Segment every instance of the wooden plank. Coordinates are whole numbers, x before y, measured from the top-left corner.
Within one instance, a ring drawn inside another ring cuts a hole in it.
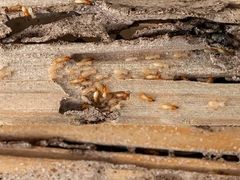
[[[1,177],[9,178],[13,179],[17,177],[23,178],[25,177],[40,178],[45,179],[50,177],[55,178],[53,177],[59,178],[59,174],[63,178],[71,178],[76,177],[81,179],[85,179],[90,177],[99,179],[100,178],[122,180],[129,179],[129,177],[137,179],[148,178],[154,179],[155,178],[168,178],[179,179],[194,178],[192,179],[201,178],[199,179],[212,177],[211,178],[224,180],[229,178],[234,180],[239,178],[237,176],[233,176],[229,175],[228,176],[212,174],[208,174],[178,170],[179,171],[149,169],[137,167],[134,165],[115,165],[107,163],[94,161],[85,161],[77,160],[73,161],[56,159],[38,158],[17,157],[9,156],[0,156],[0,160],[1,162],[0,167]],[[223,169],[230,166],[226,166],[220,168]]]
[[[33,123],[26,122],[21,124],[3,125],[0,128],[0,137],[3,139],[15,140],[16,139],[47,139],[57,137],[65,139],[69,141],[78,142],[88,142],[97,144],[114,145],[120,145],[130,147],[141,147],[161,149],[180,150],[184,151],[205,152],[232,154],[238,154],[240,151],[240,132],[238,127],[232,128],[222,127],[206,130],[199,128],[180,126],[152,125],[139,125],[117,124],[81,125],[83,126],[78,126],[66,125],[66,123],[56,123],[52,122],[46,123]]]
[[[207,125],[219,125],[224,124],[235,125],[239,125],[239,118],[240,90],[237,84],[212,84],[188,82],[154,81],[128,80],[117,82],[113,80],[108,83],[111,90],[114,91],[131,91],[130,99],[124,104],[119,122],[140,123],[154,124],[155,123],[176,124]],[[60,106],[61,99],[67,96],[56,86],[50,85],[54,88],[49,88],[48,83],[45,84],[41,82],[41,84],[36,82],[36,87],[33,82],[28,83],[24,82],[24,87],[10,81],[10,82],[3,86],[1,86],[0,95],[2,100],[0,103],[0,112],[44,112],[53,112],[57,113]],[[151,95],[156,98],[156,101],[152,103],[145,102],[138,98],[141,91]],[[175,111],[161,110],[160,105],[166,103],[173,103],[179,106],[179,109]],[[208,101],[216,101],[225,102],[225,106],[215,109],[208,106]],[[131,111],[136,113],[131,116]],[[229,91],[232,95],[227,95]],[[148,112],[144,110],[142,109],[148,109]],[[149,112],[151,114],[145,114]]]
[[[63,93],[23,93],[11,94],[5,93],[0,95],[1,100],[0,105],[1,112],[51,112],[58,112],[60,101],[62,97]]]
[[[2,59],[1,63],[3,67],[7,65],[13,70],[12,76],[0,81],[0,94],[1,98],[0,107],[0,116],[7,120],[6,114],[11,112],[19,114],[25,112],[34,112],[41,116],[40,112],[49,113],[57,113],[59,108],[61,99],[69,95],[61,89],[64,88],[51,81],[48,71],[54,57],[59,56],[63,54],[70,55],[74,54],[76,60],[82,56],[89,56],[95,58],[93,65],[97,70],[99,74],[106,74],[111,78],[106,82],[111,91],[131,91],[130,99],[123,103],[123,107],[121,110],[121,115],[119,122],[123,123],[152,124],[179,124],[202,125],[239,125],[240,105],[240,91],[239,84],[211,84],[196,82],[185,81],[157,80],[147,80],[137,77],[133,79],[119,80],[114,77],[114,70],[119,69],[126,69],[135,76],[143,71],[144,68],[154,68],[153,63],[159,63],[164,64],[167,68],[160,69],[160,73],[166,73],[171,74],[193,72],[193,74],[206,77],[211,73],[218,75],[224,73],[225,70],[217,68],[215,69],[208,63],[209,59],[202,60],[207,64],[202,66],[194,62],[187,64],[192,60],[180,59],[174,59],[174,52],[178,50],[173,47],[166,57],[155,60],[144,60],[144,58],[152,54],[165,55],[167,48],[160,43],[161,39],[157,39],[147,46],[151,51],[142,50],[137,46],[133,46],[125,43],[124,48],[118,48],[120,43],[116,42],[102,46],[90,44],[74,45],[75,44],[53,46],[49,45],[28,45],[12,50],[2,49]],[[156,98],[156,101],[152,103],[145,102],[139,99],[139,92],[143,92]],[[175,104],[180,108],[175,111],[164,110],[160,109],[161,104],[167,103]],[[209,101],[218,101],[225,105],[222,107],[212,108],[208,106]],[[186,42],[183,46],[187,53],[191,47],[191,50],[198,47],[194,45],[188,46]],[[137,61],[125,62],[126,57],[136,57]],[[173,38],[171,43],[183,42]],[[135,51],[129,51],[123,52],[127,49],[132,49]],[[142,44],[148,44],[143,39]],[[68,88],[74,89],[75,87],[69,86]],[[18,118],[24,120],[24,116]],[[11,114],[8,119],[12,119]],[[118,51],[114,51],[117,47]],[[190,69],[195,69],[191,72]]]

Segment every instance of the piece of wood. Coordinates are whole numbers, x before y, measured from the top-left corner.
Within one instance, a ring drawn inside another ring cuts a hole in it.
[[[0,94],[2,101],[0,101],[0,114],[2,122],[12,119],[11,113],[37,113],[39,117],[43,113],[58,113],[61,99],[68,96],[67,92],[62,91],[62,87],[50,80],[49,69],[54,58],[64,54],[69,55],[81,52],[86,49],[92,53],[83,52],[82,55],[96,58],[93,63],[93,67],[97,70],[99,74],[107,74],[110,78],[106,83],[111,91],[130,91],[130,99],[124,102],[122,107],[119,122],[124,123],[163,124],[178,124],[201,125],[239,125],[239,108],[240,93],[239,84],[213,84],[187,81],[155,80],[145,80],[141,77],[137,77],[133,79],[120,80],[114,77],[114,70],[119,69],[126,69],[134,76],[143,73],[144,68],[154,69],[153,64],[160,63],[170,67],[166,69],[159,69],[161,73],[168,73],[173,75],[176,71],[181,74],[192,75],[201,73],[203,77],[214,71],[217,75],[223,73],[211,67],[208,70],[206,58],[206,64],[203,69],[197,67],[200,65],[193,63],[187,66],[188,60],[173,59],[170,57],[157,60],[144,60],[144,57],[149,56],[149,53],[136,54],[132,53],[127,57],[126,52],[123,56],[120,49],[116,53],[110,52],[118,46],[114,42],[112,46],[107,44],[105,49],[109,52],[99,54],[102,48],[94,45],[68,45],[68,47],[60,45],[59,46],[41,45],[29,45],[21,48],[13,50],[9,56],[2,59],[1,64],[9,64],[13,72],[12,76],[0,81]],[[150,103],[142,101],[139,97],[140,92],[147,93],[154,97],[157,101]],[[179,108],[175,111],[160,109],[161,105],[168,103],[178,105]],[[212,101],[220,102],[224,105],[214,108],[207,104]],[[127,62],[124,60],[130,56],[136,56],[139,60]],[[10,51],[1,49],[3,57],[10,53]],[[194,66],[199,72],[192,74],[190,69]],[[189,70],[185,70],[181,72],[183,66],[189,67]],[[27,116],[19,116],[19,120],[23,119]],[[18,58],[17,57],[24,53],[24,57]],[[165,48],[160,45],[159,49]],[[5,114],[9,114],[8,119]],[[163,53],[167,49],[163,49]],[[74,88],[73,86],[67,88]],[[41,57],[40,52],[43,54]]]
[[[161,179],[212,178],[216,179],[233,178],[240,175],[239,166],[240,140],[239,127],[240,103],[240,60],[239,41],[240,5],[238,1],[219,0],[169,1],[141,1],[112,0],[77,3],[77,1],[63,0],[56,1],[4,0],[0,2],[0,137],[0,173],[5,178],[40,176],[41,180],[48,176],[59,176],[73,179],[77,176],[84,178],[100,179],[104,177],[111,179],[128,179],[128,175],[136,179]],[[95,87],[89,94],[83,94],[88,87]],[[86,68],[85,64],[84,58],[91,58]],[[105,79],[97,80],[98,75],[105,75]],[[221,176],[215,174],[224,174],[233,176]],[[96,123],[86,125],[80,123]],[[123,164],[125,169],[119,164]]]
[[[66,123],[58,123],[50,122],[46,123],[32,122],[27,122],[23,123],[7,125],[3,125],[0,129],[0,138],[8,140],[16,140],[27,139],[31,140],[42,139],[48,139],[56,137],[62,138],[69,141],[78,142],[89,142],[97,144],[114,145],[120,145],[130,147],[139,147],[180,150],[185,151],[206,152],[210,152],[226,154],[237,154],[240,150],[239,128],[223,127],[206,129],[206,130],[194,127],[161,125],[138,125],[110,124],[88,125],[75,126],[71,125],[66,125]],[[221,138],[221,142],[217,140]]]
[[[2,162],[0,166],[1,177],[12,179],[30,177],[36,179],[40,178],[40,177],[45,179],[50,177],[60,179],[58,178],[84,179],[89,178],[98,179],[102,178],[107,179],[126,180],[130,177],[134,179],[143,179],[147,178],[154,179],[159,178],[184,179],[188,178],[192,179],[201,178],[208,178],[210,177],[216,179],[230,179],[234,180],[239,178],[237,176],[208,174],[184,171],[180,170],[176,171],[170,170],[161,170],[149,169],[137,167],[133,165],[113,165],[108,163],[91,161],[83,161],[77,160],[73,161],[56,159],[36,158],[19,157],[7,156],[0,156],[0,161]]]

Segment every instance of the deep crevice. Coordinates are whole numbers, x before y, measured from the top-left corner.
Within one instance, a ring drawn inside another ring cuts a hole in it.
[[[121,29],[109,32],[110,37],[115,38],[115,40],[123,39],[124,40],[132,40],[141,37],[154,37],[167,34],[171,37],[176,36],[180,36],[187,35],[201,38],[205,39],[207,43],[211,46],[217,46],[219,45],[227,48],[234,49],[238,49],[240,44],[238,40],[234,38],[234,36],[226,31],[226,25],[236,25],[238,24],[226,23],[220,23],[201,18],[187,17],[188,18],[180,19],[156,20],[142,20],[136,21],[130,25],[126,28]],[[160,24],[164,26],[167,23],[171,23],[175,30],[168,29],[168,27],[160,29],[152,29],[150,28],[141,35],[136,37],[133,36],[138,30],[142,30],[150,26],[145,26],[141,27],[144,23],[153,24],[155,25]],[[192,26],[192,28],[182,29],[188,26]],[[178,23],[182,23],[181,25]],[[154,32],[150,32],[154,30]]]
[[[143,20],[134,21],[132,24],[127,26],[127,27],[112,31],[108,31],[108,35],[114,40],[131,40],[136,39],[142,37],[146,37],[151,38],[166,34],[171,37],[176,36],[182,36],[187,35],[191,36],[205,39],[207,43],[211,46],[221,46],[227,48],[234,49],[238,49],[240,45],[240,42],[231,34],[226,31],[226,25],[238,25],[231,23],[220,23],[201,18],[188,17],[183,19],[171,19],[163,20],[159,19]],[[7,22],[6,25],[10,27],[14,31],[7,36],[9,37],[12,35],[22,31],[30,26],[38,25],[42,25],[54,22],[75,15],[80,15],[72,10],[71,12],[49,13],[37,15],[37,18],[33,19],[28,17],[21,17],[13,19]],[[77,38],[70,34],[68,35],[42,43],[49,43],[60,41],[67,42],[99,42],[103,40],[96,38]],[[151,27],[151,24],[156,25],[161,24],[162,27],[160,29]],[[143,30],[142,34],[135,36],[138,30]],[[35,43],[29,43],[27,42],[23,44],[32,44]],[[172,30],[168,25],[172,26]],[[146,30],[143,28],[150,28]],[[40,43],[42,42],[34,42],[36,43]],[[107,27],[104,28],[107,29]]]
[[[171,81],[180,81],[184,80],[195,82],[211,83],[220,84],[236,84],[240,83],[240,81],[236,81],[229,79],[225,77],[211,77],[211,80],[209,80],[209,78],[204,77],[200,77],[184,76],[175,76],[173,80]]]
[[[113,145],[99,144],[84,142],[78,142],[68,141],[61,138],[53,138],[49,139],[30,140],[20,141],[16,141],[10,140],[1,142],[1,146],[6,145],[9,147],[12,145],[22,147],[29,148],[30,146],[34,147],[38,146],[42,147],[55,148],[68,149],[77,150],[81,150],[85,151],[87,150],[101,152],[108,152],[112,153],[116,152],[121,153],[132,153],[140,155],[158,156],[163,157],[189,158],[192,159],[203,159],[213,161],[224,161],[236,163],[240,162],[239,155],[235,154],[224,153],[205,152],[195,151],[188,151],[169,149],[157,148],[135,147],[134,146],[130,147],[122,145]],[[28,146],[25,145],[27,144]]]
[[[221,155],[209,152],[208,153],[204,152],[189,151],[173,150],[157,148],[134,147],[130,147],[119,145],[108,145],[89,143],[76,143],[67,141],[63,141],[67,144],[78,144],[83,146],[83,148],[85,144],[87,146],[91,145],[92,146],[92,150],[102,152],[111,152],[128,153],[132,153],[142,155],[158,156],[173,157],[186,158],[201,159],[214,160],[212,161],[218,160],[222,160],[230,162],[239,162],[240,160],[238,156],[239,155],[229,154],[221,154]],[[48,146],[48,147],[52,147],[52,146]],[[58,147],[56,146],[54,146],[54,147]],[[218,157],[220,158],[215,158]]]

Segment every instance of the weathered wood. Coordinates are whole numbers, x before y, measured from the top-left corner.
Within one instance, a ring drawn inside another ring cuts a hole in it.
[[[0,138],[0,172],[4,178],[39,176],[42,180],[46,176],[62,174],[60,178],[82,176],[84,180],[90,176],[94,179],[118,179],[126,179],[130,176],[136,179],[157,178],[184,179],[208,178],[221,179],[238,177],[200,174],[209,173],[232,175],[240,175],[239,166],[240,140],[239,127],[231,127],[240,125],[240,53],[239,49],[240,43],[240,5],[238,1],[219,0],[169,1],[145,1],[107,0],[84,4],[68,0],[51,1],[3,0],[0,4]],[[88,66],[83,67],[84,61],[78,62],[84,58],[92,58]],[[89,144],[95,148],[85,150],[78,148]],[[83,90],[93,86],[95,89],[84,95]],[[104,163],[125,164],[125,169],[118,165],[112,165]],[[105,79],[97,80],[97,75],[105,75]],[[152,170],[140,169],[134,166],[141,166]],[[90,125],[84,125],[80,123],[97,123]],[[153,170],[154,169],[172,169],[170,170]],[[118,150],[125,147],[126,151]],[[89,68],[93,74],[88,74]],[[91,163],[86,160],[97,161]],[[117,101],[111,104],[110,100]],[[160,152],[166,152],[165,156]]]
[[[163,53],[167,50],[161,45],[151,52],[139,53],[136,47],[129,45],[129,48],[135,48],[136,53],[125,51],[124,55],[120,53],[128,46],[124,45],[123,49],[118,48],[118,52],[114,53],[114,49],[118,47],[118,42],[104,47],[91,44],[87,45],[53,45],[30,45],[12,50],[6,50],[2,49],[2,66],[9,65],[13,72],[11,76],[0,81],[0,95],[2,100],[0,102],[0,114],[2,122],[12,119],[12,113],[37,113],[39,117],[42,113],[58,113],[61,99],[68,96],[59,85],[50,80],[48,69],[55,56],[56,57],[64,54],[69,55],[82,53],[83,56],[89,56],[95,58],[93,66],[97,70],[99,74],[106,74],[111,77],[106,83],[111,91],[131,91],[130,99],[123,103],[123,107],[121,111],[120,123],[171,124],[208,125],[239,125],[239,109],[240,93],[239,84],[212,84],[197,82],[186,81],[156,80],[144,80],[138,76],[134,79],[119,80],[115,78],[113,73],[115,69],[127,69],[132,75],[142,73],[144,68],[154,68],[153,63],[160,63],[170,68],[164,69],[160,69],[160,73],[177,74],[185,74],[189,76],[197,76],[204,77],[211,73],[221,74],[225,72],[206,65],[200,68],[198,63],[193,62],[183,59],[182,60],[169,57],[158,60],[144,60],[144,56],[149,56],[156,53],[159,48]],[[152,103],[142,101],[139,97],[140,92],[148,93],[157,100]],[[175,111],[172,111],[160,109],[161,104],[170,103],[176,104],[179,108]],[[207,104],[211,101],[215,101],[224,103],[223,107],[212,108]],[[134,57],[139,58],[135,61],[125,62],[126,57]],[[19,120],[26,118],[23,114],[23,117],[19,116]],[[196,71],[191,72],[191,68],[196,68]],[[5,117],[8,112],[9,117]],[[186,69],[181,68],[186,66]]]
[[[75,161],[40,158],[12,157],[14,156],[0,156],[0,161],[2,162],[0,166],[1,177],[10,179],[31,177],[32,178],[37,179],[41,177],[45,179],[51,177],[51,178],[62,179],[70,178],[73,179],[107,179],[126,180],[130,178],[133,179],[143,179],[170,178],[175,180],[180,179],[185,179],[187,178],[194,179],[198,178],[203,179],[208,179],[213,178],[217,180],[222,180],[229,179],[234,180],[239,178],[235,176],[226,176],[222,175],[208,174],[184,171],[162,170],[152,170],[141,168],[131,165],[114,165],[107,163],[98,162],[90,161]]]
[[[60,123],[56,124],[50,122],[46,123],[42,122],[43,123],[33,122],[18,123],[9,125],[3,125],[0,129],[0,138],[8,140],[16,140],[27,139],[31,140],[42,139],[48,139],[56,137],[62,138],[74,142],[89,142],[98,144],[113,145],[121,145],[131,147],[138,147],[155,148],[202,152],[210,152],[228,154],[228,153],[235,154],[239,153],[240,149],[239,128],[223,127],[217,128],[203,129],[194,127],[178,126],[152,125],[135,125],[113,124],[85,125],[80,126],[66,125],[66,123]],[[221,139],[221,141],[217,140]]]

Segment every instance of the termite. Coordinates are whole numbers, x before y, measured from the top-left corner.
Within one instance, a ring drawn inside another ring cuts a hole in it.
[[[144,77],[146,78],[144,79],[151,80],[157,80],[161,79],[161,76],[159,75],[148,75]]]
[[[80,84],[82,82],[78,79],[74,79],[76,80],[72,80],[71,79],[70,84]]]
[[[83,89],[81,93],[82,95],[86,95],[90,93],[90,92],[94,92],[95,90],[95,88],[93,87],[89,87],[84,89]]]
[[[57,78],[57,70],[64,67],[64,63],[67,61],[71,60],[71,57],[67,56],[62,56],[60,57],[59,57],[53,60],[53,61],[49,69],[49,73],[50,77],[52,80],[56,80]]]
[[[86,103],[91,104],[91,101],[85,96],[81,96],[82,101]]]
[[[135,57],[128,57],[130,58],[126,58],[125,61],[128,62],[135,61],[139,58]]]
[[[140,99],[145,100],[143,101],[153,102],[156,100],[151,96],[144,93],[140,93],[139,95]]]
[[[80,84],[83,86],[92,86],[93,85],[92,81],[84,81]]]
[[[31,15],[29,11],[30,8],[28,8],[24,6],[23,5],[21,9],[22,11],[24,16],[31,16]],[[32,12],[32,8],[30,11]]]
[[[102,97],[105,98],[107,98],[107,94],[109,93],[109,90],[107,86],[105,85],[103,85],[102,93]]]
[[[99,81],[105,79],[109,77],[106,75],[97,74],[95,77],[95,79]]]
[[[174,51],[173,58],[177,59],[186,58],[188,57],[188,53],[187,53],[184,51],[176,51],[175,53]]]
[[[81,75],[83,78],[87,78],[92,75],[95,75],[97,73],[96,69],[91,69],[93,70],[88,70],[81,73]]]
[[[71,57],[69,56],[63,56],[59,57],[53,60],[55,61],[52,62],[61,63],[71,60]]]
[[[160,59],[160,55],[148,55],[150,56],[145,56],[145,59],[148,60],[153,60]]]
[[[99,90],[102,94],[103,90],[104,85],[99,82],[95,82],[94,84],[98,91]]]
[[[49,75],[50,77],[54,82],[57,78],[57,70],[58,68],[57,67],[52,65],[51,67],[50,65],[49,71]]]
[[[93,94],[93,98],[94,102],[98,102],[99,98],[99,91],[95,91]]]
[[[2,80],[6,78],[7,77],[11,76],[13,71],[8,67],[10,66],[4,66],[4,67],[0,69],[0,80]]]
[[[220,107],[224,107],[225,106],[225,102],[215,101],[209,101],[208,103],[208,107],[215,109],[218,109]]]
[[[22,6],[20,5],[14,5],[16,6],[6,7],[5,11],[8,12],[17,12],[22,10]]]
[[[160,105],[160,108],[166,110],[175,110],[179,108],[178,106],[174,104],[167,103],[165,104]]]
[[[84,82],[88,81],[86,80],[88,79],[82,76],[80,76],[76,79],[69,82],[72,84],[78,84]]]
[[[94,59],[90,58],[83,58],[81,61],[77,62],[77,66],[88,66],[93,64],[93,61],[92,60]]]
[[[141,71],[143,72],[145,76],[150,75],[157,75],[158,74],[158,70],[156,69],[145,68]]]
[[[169,65],[167,64],[156,62],[152,64],[154,65],[153,66],[160,68],[169,68]]]
[[[129,72],[128,70],[124,69],[116,69],[115,71],[114,69],[114,74],[116,78],[120,79],[124,79],[128,76]]]
[[[129,97],[130,93],[126,91],[118,91],[120,92],[115,92],[115,96],[118,98],[119,98],[123,100],[127,100]]]

